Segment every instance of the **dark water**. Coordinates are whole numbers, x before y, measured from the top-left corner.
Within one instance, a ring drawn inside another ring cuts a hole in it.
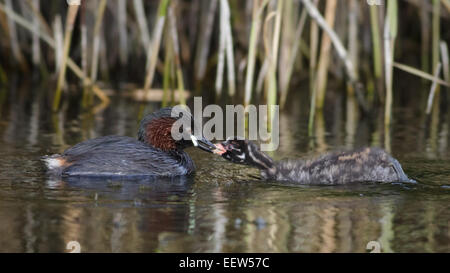
[[[0,252],[64,252],[69,241],[79,241],[82,252],[366,252],[368,241],[379,241],[382,252],[450,252],[450,178],[449,113],[435,113],[430,126],[426,125],[422,110],[396,107],[394,124],[390,139],[383,134],[383,116],[364,117],[351,108],[352,103],[338,99],[328,106],[323,116],[318,115],[314,137],[307,137],[307,100],[292,103],[280,118],[282,134],[280,148],[271,155],[275,158],[312,156],[330,150],[369,145],[387,147],[402,164],[406,173],[419,181],[416,185],[400,185],[361,184],[354,186],[299,186],[258,180],[258,171],[229,163],[216,156],[192,149],[188,150],[197,165],[198,171],[194,177],[151,181],[53,180],[46,177],[43,164],[38,160],[41,155],[61,152],[68,147],[85,139],[111,134],[135,136],[140,112],[140,103],[118,100],[106,109],[96,113],[84,112],[75,104],[66,104],[59,114],[51,115],[42,93],[3,89],[0,109]],[[150,106],[147,111],[156,110]]]

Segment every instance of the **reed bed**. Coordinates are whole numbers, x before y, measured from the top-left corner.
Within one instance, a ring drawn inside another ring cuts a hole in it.
[[[76,84],[87,92],[79,92],[83,107],[91,107],[95,101],[92,93],[106,106],[111,95],[100,89],[134,81],[137,91],[151,92],[155,89],[163,89],[163,104],[185,103],[185,93],[205,94],[210,93],[218,99],[228,96],[236,104],[262,103],[284,107],[297,103],[289,98],[299,92],[308,92],[310,97],[310,132],[313,133],[316,110],[326,109],[327,99],[337,92],[345,92],[346,88],[329,88],[330,79],[347,87],[347,95],[356,96],[358,105],[356,110],[371,111],[373,107],[384,108],[386,130],[390,127],[397,95],[401,90],[396,89],[396,73],[408,73],[422,79],[428,90],[433,85],[433,94],[439,94],[439,86],[449,87],[448,43],[450,38],[450,0],[415,1],[411,0],[368,1],[306,0],[198,0],[188,1],[176,0],[142,1],[106,0],[56,1],[22,0],[18,1],[0,0],[0,35],[5,38],[0,41],[0,83],[5,84],[13,73],[35,73],[43,80],[55,80],[54,89],[49,94],[52,98],[52,109],[58,112],[68,84]],[[302,81],[309,81],[309,89],[294,88]],[[409,53],[411,43],[417,52]],[[436,71],[438,62],[442,68]]]

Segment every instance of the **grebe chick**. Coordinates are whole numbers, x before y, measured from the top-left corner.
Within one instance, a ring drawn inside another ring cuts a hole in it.
[[[216,148],[212,143],[203,138],[198,138],[191,134],[191,128],[184,128],[183,133],[189,135],[177,141],[172,138],[171,128],[175,121],[181,117],[175,118],[171,116],[172,108],[164,108],[147,115],[141,120],[137,139],[124,136],[106,136],[84,141],[68,149],[61,154],[56,154],[42,158],[46,162],[50,175],[66,176],[113,177],[120,176],[129,177],[152,176],[164,176],[169,177],[192,174],[196,167],[189,155],[183,149],[192,146],[212,153]],[[192,129],[194,124],[191,114],[183,110],[182,115],[188,115],[192,122]]]
[[[398,161],[380,148],[368,147],[345,152],[327,154],[315,159],[310,160],[290,159],[277,162],[261,151],[256,144],[248,140],[235,140],[231,139],[221,143],[226,152],[221,156],[234,163],[244,164],[259,168],[264,179],[282,181],[293,182],[301,184],[316,184],[328,185],[347,184],[357,182],[416,182],[407,177]]]

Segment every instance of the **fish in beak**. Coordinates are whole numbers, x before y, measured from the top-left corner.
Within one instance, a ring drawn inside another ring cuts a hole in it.
[[[206,139],[202,137],[203,138],[199,138],[193,135],[190,135],[193,146],[194,146],[203,150],[209,152],[220,155],[226,152],[222,145],[220,144],[215,145]]]

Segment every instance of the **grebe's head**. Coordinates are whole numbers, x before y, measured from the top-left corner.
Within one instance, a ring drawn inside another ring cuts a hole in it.
[[[234,163],[249,165],[254,166],[261,169],[269,169],[273,167],[273,160],[259,149],[258,145],[251,141],[243,139],[238,139],[230,138],[225,141],[217,145],[222,147],[225,151],[224,153],[221,153],[222,157]]]
[[[182,111],[178,117],[172,117],[172,107],[166,107],[147,115],[141,120],[138,133],[138,138],[139,140],[163,151],[180,150],[192,146],[199,148],[205,151],[212,152],[216,150],[216,146],[209,141],[202,137],[201,138],[194,136],[194,120],[188,111]],[[182,130],[183,138],[179,140],[175,140],[172,136],[172,127],[176,121],[184,116],[191,120],[189,128],[181,128]]]

